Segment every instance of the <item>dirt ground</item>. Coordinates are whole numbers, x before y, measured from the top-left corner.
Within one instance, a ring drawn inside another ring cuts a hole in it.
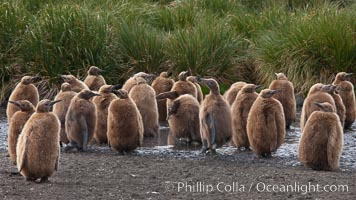
[[[11,163],[6,151],[0,151],[0,199],[203,199],[319,199],[356,199],[356,175],[355,170],[350,170],[334,172],[314,171],[299,165],[291,167],[280,164],[282,158],[275,157],[268,159],[260,159],[248,152],[243,152],[236,156],[220,155],[201,155],[195,158],[186,158],[182,156],[172,156],[134,153],[130,155],[120,155],[106,148],[99,150],[93,148],[86,152],[61,153],[59,171],[50,178],[50,182],[41,184],[25,181],[21,175],[16,174],[17,170]],[[293,185],[294,189],[290,187],[287,193],[287,185]],[[318,186],[320,191],[315,191]],[[340,187],[344,184],[348,187]]]

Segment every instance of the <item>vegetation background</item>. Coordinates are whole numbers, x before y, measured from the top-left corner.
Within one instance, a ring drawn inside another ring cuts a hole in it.
[[[89,66],[95,65],[105,70],[104,75],[110,84],[122,82],[137,71],[156,72],[171,70],[176,74],[183,70],[189,69],[195,74],[217,78],[221,84],[222,92],[234,81],[245,81],[268,85],[274,78],[274,72],[284,72],[295,85],[297,93],[306,92],[311,85],[317,82],[330,83],[338,71],[356,72],[356,3],[352,0],[175,0],[65,0],[61,1],[49,0],[3,0],[0,4],[0,71],[1,83],[0,102],[4,101],[9,95],[14,86],[23,75],[40,75],[44,78],[38,85],[42,97],[50,98],[58,92],[60,82],[58,75],[71,73],[83,79]]]

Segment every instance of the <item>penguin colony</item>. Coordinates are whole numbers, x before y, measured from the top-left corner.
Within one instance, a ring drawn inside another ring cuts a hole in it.
[[[262,157],[269,157],[284,141],[286,128],[290,128],[291,124],[295,119],[295,102],[293,85],[283,73],[277,73],[277,80],[272,82],[269,88],[256,93],[257,85],[241,82],[234,83],[222,97],[217,80],[192,76],[186,71],[180,73],[176,82],[164,72],[154,80],[152,86],[147,83],[153,78],[152,74],[140,72],[128,79],[122,89],[106,84],[99,67],[91,66],[85,83],[72,75],[60,75],[66,83],[62,83],[61,90],[52,101],[46,99],[39,102],[38,91],[34,84],[39,77],[24,76],[15,88],[10,96],[7,107],[7,115],[10,126],[8,144],[11,161],[16,164],[19,171],[27,180],[45,182],[58,168],[61,144],[65,152],[75,148],[79,151],[85,151],[92,143],[93,138],[99,143],[107,143],[112,149],[121,153],[133,151],[144,143],[144,136],[156,137],[159,132],[159,116],[161,122],[167,120],[170,127],[168,143],[172,145],[179,145],[176,140],[185,139],[192,145],[202,145],[202,153],[216,153],[216,148],[229,144],[249,150]],[[303,106],[301,120],[302,135],[298,150],[298,158],[305,166],[318,170],[337,170],[343,145],[343,130],[350,128],[356,117],[355,96],[352,83],[346,80],[352,73],[339,72],[332,85],[318,83],[311,87]],[[210,89],[210,93],[203,98],[200,84]],[[167,103],[161,104],[158,110],[157,103],[167,98]]]

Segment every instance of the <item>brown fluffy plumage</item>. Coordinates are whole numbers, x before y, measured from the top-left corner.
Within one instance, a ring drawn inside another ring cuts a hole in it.
[[[339,94],[337,85],[333,85],[332,88],[329,93],[333,98],[335,103],[336,111],[336,112],[339,117],[342,127],[344,127],[345,120],[346,114],[346,110],[340,95]]]
[[[116,150],[120,152],[128,152],[133,150],[142,145],[144,128],[140,112],[137,107],[133,100],[129,97],[126,90],[120,89],[118,92],[119,99],[113,100],[109,107],[108,112],[108,130],[107,134],[108,138],[108,142],[112,149]]]
[[[210,150],[215,151],[216,147],[220,147],[230,140],[232,135],[232,123],[230,107],[228,103],[220,94],[219,86],[217,82],[213,79],[201,79],[200,82],[205,84],[210,89],[210,93],[205,98],[201,106],[199,117],[200,119],[201,134],[203,146],[203,152]]]
[[[291,124],[295,121],[296,115],[296,104],[293,84],[291,83],[283,73],[276,73],[277,79],[278,80],[273,80],[269,87],[269,89],[275,90],[279,90],[282,91],[272,96],[276,99],[280,101],[283,107],[286,124],[286,128],[289,129]]]
[[[344,127],[346,129],[352,128],[351,127],[356,118],[356,106],[354,88],[353,84],[351,82],[347,81],[347,77],[351,76],[352,74],[353,73],[349,73],[341,72],[336,75],[335,81],[332,83],[338,85],[338,90],[340,97],[341,97],[345,107],[345,115],[346,113]]]
[[[257,86],[253,84],[245,84],[242,88],[237,95],[235,100],[231,106],[232,122],[233,132],[232,136],[232,140],[233,144],[237,147],[244,147],[248,150],[250,145],[248,139],[246,127],[247,125],[247,119],[252,105],[258,96],[258,95],[255,91],[258,86]]]
[[[339,160],[341,155],[343,143],[343,136],[342,127],[338,117],[335,111],[334,106],[327,102],[323,103],[317,103],[317,105],[321,107],[322,111],[316,111],[312,113],[305,126],[303,130],[302,136],[299,144],[298,151],[298,157],[301,163],[316,170],[337,170],[339,166]]]
[[[61,123],[60,140],[61,143],[68,144],[69,140],[68,140],[65,128],[65,120],[68,109],[71,101],[77,93],[73,92],[69,83],[63,83],[61,86],[61,90],[56,96],[54,100],[62,100],[62,102],[53,106],[53,113],[56,114]]]
[[[266,89],[262,90],[252,106],[249,113],[247,123],[247,132],[249,141],[253,151],[258,155],[265,157],[270,156],[271,152],[276,151],[279,146],[284,143],[285,133],[285,122],[283,108],[281,103],[277,100],[272,97],[277,91],[275,90]]]
[[[16,101],[9,101],[9,103],[11,103],[20,108],[20,110],[16,112],[15,112],[9,125],[8,140],[8,150],[10,157],[11,161],[16,165],[16,147],[18,138],[25,124],[30,117],[35,111],[35,108],[32,103],[27,100],[20,100]]]
[[[197,77],[195,76],[189,76],[188,75],[187,80],[193,83],[196,88],[197,92],[197,99],[199,103],[200,105],[203,100],[204,98],[201,88],[201,87],[198,82],[197,79]]]
[[[316,111],[320,111],[320,108],[313,103],[316,102],[327,102],[334,106],[335,110],[336,108],[335,103],[333,98],[329,93],[333,86],[329,85],[325,85],[320,83],[316,83],[318,84],[313,85],[309,91],[307,98],[304,101],[302,110],[301,114],[300,125],[302,131],[304,127],[304,126],[312,112]]]
[[[131,90],[129,93],[130,98],[136,103],[138,110],[139,110],[142,117],[144,129],[144,136],[152,137],[157,136],[159,132],[158,111],[156,99],[156,94],[153,88],[147,84],[145,80],[144,79],[140,77],[135,77],[136,84]]]
[[[9,98],[9,101],[26,100],[30,101],[36,107],[39,101],[39,94],[37,89],[32,83],[36,81],[39,77],[25,76],[24,76],[12,92]],[[20,110],[20,108],[10,103],[8,103],[6,113],[7,113],[7,117],[9,124],[12,117],[15,112]]]
[[[173,86],[174,82],[174,80],[170,78],[169,77],[167,72],[162,72],[152,83],[152,88],[155,90],[156,94],[160,94],[161,93],[170,91]],[[157,101],[158,110],[159,114],[159,121],[162,122],[166,122],[167,114],[167,106],[166,104],[167,100],[165,99],[163,100]]]
[[[140,77],[146,80],[146,82],[150,82],[148,81],[150,80],[154,77],[156,77],[152,74],[149,74],[144,72],[140,72],[135,74],[127,80],[126,81],[122,87],[122,89],[123,89],[129,92],[131,91],[132,87],[134,87],[136,84],[135,78],[138,77]]]
[[[18,140],[17,147],[17,167],[21,174],[28,180],[34,181],[40,178],[41,182],[46,180],[57,170],[60,152],[59,139],[60,127],[60,123],[56,115],[49,111],[52,105],[59,101],[42,100],[38,105],[35,112],[26,123]]]
[[[199,103],[196,98],[188,94],[180,96],[173,101],[168,113],[168,121],[170,129],[170,133],[173,138],[175,142],[168,144],[170,145],[174,145],[177,143],[176,141],[183,139],[189,143],[193,142],[197,143],[201,143],[200,129],[199,116]]]
[[[94,134],[94,139],[99,143],[107,143],[107,127],[108,109],[111,102],[117,98],[112,92],[113,90],[113,86],[111,85],[102,85],[104,86],[100,87],[99,94],[102,96],[97,96],[93,98],[92,102],[95,104],[96,110],[96,124]]]
[[[101,86],[106,85],[106,82],[104,78],[101,74],[102,70],[99,68],[95,66],[91,66],[88,71],[88,74],[84,81],[84,83],[88,86],[90,90],[94,91],[98,91],[99,90]]]
[[[233,84],[232,84],[228,90],[224,93],[224,97],[227,101],[230,104],[228,105],[232,105],[232,104],[236,98],[237,95],[241,89],[246,83],[244,82],[237,82]]]
[[[75,76],[71,75],[61,75],[61,78],[66,82],[70,84],[71,88],[71,90],[78,93],[82,90],[84,89],[89,90],[89,87],[82,81],[76,78]]]
[[[86,149],[87,144],[92,140],[94,133],[96,122],[96,115],[95,106],[90,100],[93,96],[98,96],[98,94],[92,92],[92,91],[84,89],[75,96],[71,101],[66,117],[66,121],[65,123],[67,136],[69,141],[68,145],[66,146],[65,150],[69,150],[75,147],[76,148],[81,151]]]

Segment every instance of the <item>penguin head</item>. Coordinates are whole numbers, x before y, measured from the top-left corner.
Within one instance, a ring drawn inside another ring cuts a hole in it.
[[[333,94],[335,90],[336,86],[335,88],[334,85],[333,85],[327,84],[329,85],[323,85],[321,89],[322,92],[327,92],[325,93]]]
[[[168,78],[169,76],[168,72],[161,72],[160,75],[160,77],[164,78]]]
[[[320,103],[318,102],[314,102],[314,105],[318,106],[322,111],[327,112],[335,112],[335,110],[334,106],[327,102]]]
[[[65,82],[69,83],[73,83],[76,82],[77,78],[75,76],[71,75],[62,75],[60,76]]]
[[[284,73],[275,73],[276,77],[277,75],[277,80],[288,80],[288,79]]]
[[[100,87],[99,92],[101,94],[107,94],[112,93],[112,92],[114,88],[114,86],[112,85],[104,85]]]
[[[29,84],[39,81],[40,77],[38,76],[25,76],[21,78],[21,83],[26,85]]]
[[[65,84],[64,82],[61,86],[61,91],[64,92],[72,91],[71,86],[70,84],[65,82]]]
[[[145,79],[141,77],[135,77],[134,79],[136,83],[136,85],[142,84],[146,84],[147,83]]]
[[[8,101],[8,102],[13,104],[20,108],[20,110],[24,112],[29,111],[35,111],[35,108],[31,102],[27,100],[19,100],[15,101]]]
[[[324,85],[325,84],[319,83],[317,83],[313,85],[310,89],[308,95],[309,95],[316,92],[322,91],[322,89]]]
[[[352,76],[353,74],[354,73],[339,72],[336,76],[335,80],[340,81],[346,81],[348,77]]]
[[[119,98],[124,99],[128,98],[128,94],[127,90],[123,89],[118,89],[120,90],[113,90],[113,94],[114,92]]]
[[[197,77],[195,76],[189,76],[185,79],[188,81],[189,81],[193,83],[197,83],[198,81],[197,82]]]
[[[269,89],[265,89],[261,91],[260,96],[263,98],[270,98],[275,94],[281,91],[279,90],[273,90]]]
[[[88,75],[99,76],[103,70],[95,66],[91,66],[88,71]]]
[[[261,85],[249,84],[245,84],[242,88],[241,90],[244,92],[251,93],[257,91],[255,90],[261,87]]]
[[[78,95],[78,97],[82,98],[83,99],[88,99],[88,100],[93,97],[96,96],[101,96],[101,95],[92,91],[87,89],[84,89],[80,91]]]
[[[215,95],[220,94],[219,84],[218,84],[216,80],[211,78],[209,79],[199,78],[198,81],[201,81],[199,82],[204,84],[210,89],[211,93],[215,94],[217,94]]]
[[[187,78],[189,74],[189,71],[184,71],[180,72],[180,74],[178,75],[178,79],[181,81],[185,81]]]
[[[57,103],[62,101],[63,100],[59,100],[51,101],[47,99],[43,99],[45,100],[41,100],[38,104],[36,108],[36,112],[50,112],[52,106]]]

